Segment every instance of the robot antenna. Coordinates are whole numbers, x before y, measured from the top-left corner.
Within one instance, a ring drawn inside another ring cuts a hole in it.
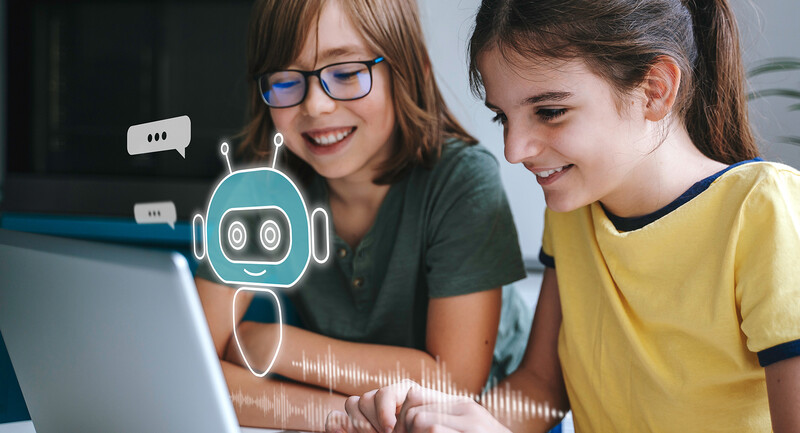
[[[225,158],[229,172],[230,173],[232,173],[232,170],[229,155],[228,157],[229,150],[229,146],[227,142],[223,142],[221,145],[221,149],[220,149],[222,154]]]
[[[283,135],[279,132],[275,134],[274,139],[274,143],[275,147],[273,159],[273,164],[272,168],[274,169],[276,165],[277,158],[278,152],[280,148],[283,144],[284,143],[284,139]]]

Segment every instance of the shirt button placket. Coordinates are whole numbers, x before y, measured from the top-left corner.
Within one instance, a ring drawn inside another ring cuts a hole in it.
[[[364,245],[362,239],[362,244],[352,252],[353,268],[353,274],[351,282],[356,302],[356,306],[359,310],[363,310],[368,307],[368,301],[371,297],[365,276],[369,267],[369,260],[364,257]]]

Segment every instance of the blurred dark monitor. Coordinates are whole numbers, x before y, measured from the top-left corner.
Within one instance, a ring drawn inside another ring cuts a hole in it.
[[[252,0],[183,1],[175,0],[145,1],[101,0],[89,1],[5,0],[5,21],[0,27],[6,29],[6,88],[1,91],[6,104],[5,159],[6,171],[0,208],[4,211],[79,215],[132,217],[133,205],[138,202],[173,200],[176,204],[179,219],[187,220],[193,211],[204,207],[211,184],[227,170],[219,154],[219,143],[236,135],[246,123],[248,80],[245,69],[246,34]],[[192,138],[184,160],[176,150],[132,156],[127,153],[126,138],[128,126],[188,114],[192,124]]]

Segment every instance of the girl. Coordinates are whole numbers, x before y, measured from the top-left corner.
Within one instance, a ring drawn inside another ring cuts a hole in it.
[[[284,326],[283,343],[272,371],[284,379],[260,379],[247,370],[232,337],[234,322],[240,322],[251,299],[239,302],[231,313],[234,289],[219,284],[206,264],[199,269],[196,283],[241,425],[320,430],[330,409],[343,409],[346,395],[361,393],[389,383],[381,378],[396,374],[420,380],[424,373],[444,365],[455,387],[475,393],[480,391],[489,376],[501,310],[501,286],[525,277],[515,229],[494,159],[457,123],[444,104],[433,79],[415,4],[406,0],[260,0],[255,5],[249,34],[248,71],[254,78],[252,93],[252,120],[247,127],[241,150],[252,159],[270,161],[274,131],[283,133],[290,158],[278,163],[303,184],[303,194],[310,206],[327,206],[333,224],[332,257],[324,267],[311,267],[290,296],[308,330]],[[260,371],[269,364],[277,342],[277,325],[245,322],[236,331],[251,365]],[[504,312],[508,332],[527,330],[523,309]],[[497,347],[498,358],[513,358],[512,347]]]
[[[397,423],[395,431],[544,431],[558,421],[548,416],[572,409],[577,431],[800,431],[800,172],[788,166],[761,161],[749,126],[735,19],[726,0],[606,0],[483,0],[470,44],[472,84],[485,90],[485,101],[504,128],[506,159],[529,168],[544,191],[547,207],[541,260],[547,267],[523,365],[503,384],[525,396],[511,399],[512,408],[533,403],[555,409],[525,417],[490,406],[491,413],[473,401],[451,398],[405,383],[349,399],[346,411],[362,431],[383,431]],[[332,416],[329,431],[352,428],[350,421]],[[495,402],[499,392],[480,401]]]

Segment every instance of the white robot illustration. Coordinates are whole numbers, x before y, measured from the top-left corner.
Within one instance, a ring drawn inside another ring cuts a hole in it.
[[[272,167],[261,167],[236,171],[231,170],[228,143],[222,143],[221,149],[230,173],[221,180],[212,193],[205,218],[199,213],[192,218],[193,252],[198,261],[206,256],[212,269],[221,281],[230,284],[243,284],[235,292],[232,309],[236,307],[236,299],[242,291],[269,294],[277,306],[279,329],[279,340],[271,361],[264,371],[256,371],[244,353],[236,331],[235,314],[233,332],[237,347],[249,370],[258,377],[263,377],[270,371],[280,350],[282,342],[282,316],[279,298],[271,288],[290,288],[303,276],[312,257],[319,264],[325,263],[330,256],[328,213],[322,208],[316,208],[309,214],[304,198],[294,182],[285,174],[275,168],[278,152],[283,143],[283,135],[277,132],[274,139],[275,149]],[[317,234],[313,227],[322,227],[323,235]],[[317,254],[317,250],[325,250],[321,258]],[[205,248],[198,250],[198,240]],[[198,227],[202,236],[197,240]]]

